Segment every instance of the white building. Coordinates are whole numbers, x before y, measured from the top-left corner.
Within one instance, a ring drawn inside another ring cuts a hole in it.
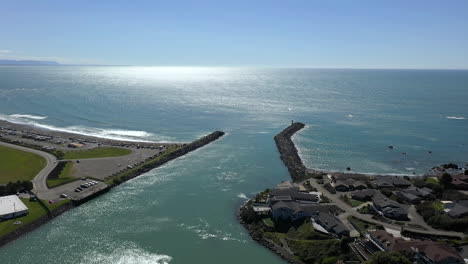
[[[28,209],[26,205],[15,195],[10,195],[8,196],[4,196],[0,197],[0,218],[1,220],[10,219],[22,216],[28,214]]]

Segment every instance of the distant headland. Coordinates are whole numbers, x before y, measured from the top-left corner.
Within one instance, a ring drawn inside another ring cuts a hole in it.
[[[0,65],[61,65],[61,64],[55,61],[51,61],[35,60],[0,60]]]

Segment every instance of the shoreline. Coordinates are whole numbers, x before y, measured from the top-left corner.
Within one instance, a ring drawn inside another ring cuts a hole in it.
[[[84,136],[78,134],[56,131],[42,130],[36,129],[26,125],[18,124],[0,120],[0,125],[1,131],[5,128],[15,130],[27,131],[27,133],[41,134],[50,136],[59,137],[92,142],[95,144],[115,145],[136,146],[143,148],[148,148],[162,145],[166,146],[175,145],[175,149],[168,150],[161,155],[158,155],[144,163],[139,164],[128,171],[124,171],[117,177],[115,177],[113,183],[97,190],[86,196],[76,199],[69,199],[69,202],[62,205],[50,211],[46,205],[39,199],[39,203],[46,208],[47,214],[40,217],[29,223],[19,227],[13,231],[1,237],[0,238],[0,247],[1,247],[38,228],[54,218],[99,196],[127,181],[137,177],[169,162],[205,146],[221,138],[225,133],[221,131],[216,131],[195,140],[189,143],[180,144],[168,143],[156,143],[125,141],[106,139],[96,137]],[[18,145],[24,145],[24,142],[12,142],[13,140],[0,136],[0,141],[8,141]],[[36,144],[26,143],[27,147],[32,148],[40,148],[40,145]]]
[[[14,130],[25,131],[29,133],[42,134],[46,134],[53,137],[70,138],[77,140],[94,141],[99,143],[108,145],[112,144],[143,145],[148,145],[161,144],[165,145],[170,144],[182,144],[185,142],[178,142],[156,141],[145,141],[117,139],[105,138],[106,137],[93,136],[81,134],[77,132],[67,132],[58,130],[54,130],[41,127],[35,126],[31,124],[22,124],[0,119],[0,128],[4,128]]]

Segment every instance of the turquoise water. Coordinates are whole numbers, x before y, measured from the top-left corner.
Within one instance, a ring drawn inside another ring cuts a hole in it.
[[[0,118],[47,128],[122,139],[168,141],[189,141],[215,130],[228,132],[224,139],[121,185],[105,195],[63,215],[37,230],[0,249],[2,263],[60,263],[283,263],[279,258],[254,243],[236,221],[235,210],[248,197],[289,177],[279,158],[272,137],[293,120],[304,122],[308,126],[294,137],[302,156],[310,167],[331,170],[342,170],[349,166],[355,171],[367,173],[422,174],[434,165],[447,162],[468,163],[468,101],[468,71],[259,69],[240,68],[76,67],[24,67],[0,67]],[[396,147],[393,151],[387,149],[388,144]]]

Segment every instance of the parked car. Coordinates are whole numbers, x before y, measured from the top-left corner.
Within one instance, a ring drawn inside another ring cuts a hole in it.
[[[68,195],[66,194],[61,194],[60,197],[63,198],[68,198]]]

